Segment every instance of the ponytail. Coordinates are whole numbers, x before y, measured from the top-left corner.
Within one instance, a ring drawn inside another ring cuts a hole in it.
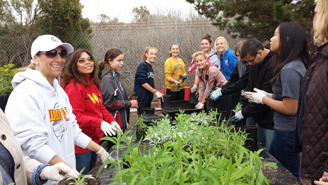
[[[102,75],[103,71],[105,67],[105,63],[102,59],[102,61],[98,62],[98,78],[100,79]]]
[[[154,50],[158,51],[157,48],[153,47],[146,47],[143,53],[142,57],[142,61],[146,61],[147,59],[146,54],[148,54],[149,50],[152,49],[156,49]]]
[[[115,58],[124,53],[120,50],[116,48],[109,48],[106,52],[104,58],[104,60],[100,61],[98,64],[98,74],[99,80],[102,74],[106,64],[107,64],[107,70],[112,70],[112,69],[109,62],[110,61],[114,60]]]

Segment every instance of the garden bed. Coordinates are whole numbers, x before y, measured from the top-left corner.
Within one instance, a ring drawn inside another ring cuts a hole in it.
[[[120,141],[125,141],[126,145],[109,150],[113,158],[121,158],[113,163],[112,168],[102,169],[102,165],[100,161],[89,173],[95,175],[99,173],[100,184],[108,184],[114,181],[122,181],[128,184],[136,182],[144,184],[161,184],[160,182],[171,182],[171,184],[179,184],[183,182],[193,183],[198,182],[202,184],[206,182],[229,182],[233,184],[240,182],[248,184],[268,184],[269,180],[274,184],[302,184],[293,176],[275,159],[265,149],[261,149],[252,153],[243,147],[243,140],[247,138],[241,130],[236,130],[236,133],[231,133],[231,127],[226,127],[222,124],[215,127],[209,118],[215,118],[215,115],[208,115],[207,119],[203,114],[199,114],[198,121],[195,121],[195,113],[192,115],[179,114],[176,118],[179,124],[177,125],[179,132],[174,131],[175,126],[169,125],[170,121],[165,118],[154,127],[149,127],[145,141],[149,142],[136,143],[131,137],[125,135],[119,138],[121,145],[124,144]],[[207,141],[210,137],[215,140],[207,142],[216,142],[224,147],[233,147],[222,153],[220,148],[208,149],[206,148],[208,144],[200,145],[196,135],[203,135],[201,139]],[[218,137],[216,129],[223,131],[227,139],[224,141]],[[159,134],[158,130],[163,130],[169,133],[175,133],[175,136],[165,136],[164,132]],[[166,137],[170,137],[170,141],[158,142]],[[187,123],[188,128],[184,128],[180,125],[183,122]],[[132,126],[130,135],[136,130],[136,126]],[[207,134],[195,132],[203,129]],[[130,164],[131,168],[123,168]],[[156,172],[156,176],[149,175]],[[197,147],[206,147],[198,150]],[[210,135],[213,131],[215,136]],[[220,151],[219,153],[215,153],[215,151]],[[167,175],[162,177],[163,173]],[[215,141],[217,138],[220,142]],[[117,156],[116,151],[119,151]]]

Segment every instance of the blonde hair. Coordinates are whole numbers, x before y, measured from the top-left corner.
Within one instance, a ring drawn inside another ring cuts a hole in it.
[[[28,66],[24,67],[24,70],[28,69],[35,70],[36,70],[36,66],[35,63],[30,63]]]
[[[151,49],[156,49],[154,50],[158,51],[157,48],[153,47],[146,47],[142,57],[142,61],[146,61],[147,59],[146,54],[148,54]],[[155,65],[155,62],[150,64],[153,66]]]
[[[192,58],[195,60],[196,57],[200,55],[201,55],[205,58],[203,59],[207,59],[207,58],[206,54],[202,51],[198,51],[194,53],[193,52]]]
[[[229,45],[226,39],[227,38],[220,36],[222,37],[218,37],[215,41],[214,46],[216,50],[216,44],[219,39],[220,39],[224,40],[225,44],[225,52],[229,47]]]
[[[316,18],[316,22],[314,26],[313,24],[313,28],[315,28],[313,39],[314,39],[314,43],[319,46],[323,45],[324,44],[328,41],[328,1],[326,0],[318,0],[316,4],[316,7],[320,7],[321,8],[317,9]]]

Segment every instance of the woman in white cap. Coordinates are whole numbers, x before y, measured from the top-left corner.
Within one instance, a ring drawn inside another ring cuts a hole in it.
[[[58,83],[56,77],[60,75],[65,63],[65,57],[74,50],[70,44],[61,42],[58,38],[52,35],[41,35],[32,44],[31,50],[32,62],[27,68],[29,68],[24,72],[17,73],[12,81],[14,89],[9,98],[5,112],[11,127],[15,136],[22,148],[23,154],[39,161],[42,163],[53,165],[60,162],[64,162],[74,169],[76,165],[74,145],[96,152],[103,162],[108,158],[109,154],[100,146],[93,141],[81,131],[73,113],[68,97]],[[47,184],[54,184],[48,181]],[[113,160],[110,156],[108,160]]]

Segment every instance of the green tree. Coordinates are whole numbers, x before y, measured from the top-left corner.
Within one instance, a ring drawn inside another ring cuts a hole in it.
[[[312,25],[312,21],[310,13],[314,8],[315,6],[314,0],[185,0],[194,5],[199,14],[211,19],[213,25],[218,26],[220,30],[225,30],[230,33],[235,37],[239,36],[241,38],[256,38],[262,41],[268,41],[279,23],[291,21],[292,22],[296,22],[300,24],[310,33]]]
[[[52,34],[58,37],[65,42],[69,42],[76,48],[82,47],[88,49],[92,52],[92,48],[90,40],[92,30],[90,26],[90,22],[89,19],[82,18],[82,10],[83,6],[79,0],[38,0],[40,7],[42,13],[38,20],[37,24],[40,26],[41,34]]]
[[[133,22],[138,23],[142,22],[143,23],[147,22],[150,15],[150,13],[148,9],[144,6],[138,6],[140,7],[136,7],[132,10],[133,16]]]

